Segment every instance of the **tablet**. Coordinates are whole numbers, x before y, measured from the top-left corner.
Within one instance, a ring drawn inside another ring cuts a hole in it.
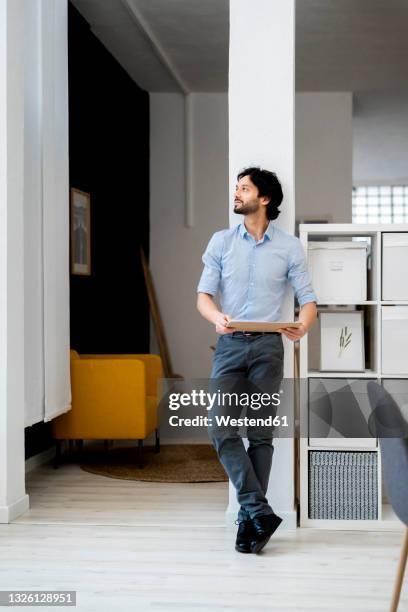
[[[280,330],[283,328],[298,328],[303,324],[300,322],[276,322],[254,321],[249,321],[231,320],[226,327],[232,327],[239,331],[259,331],[272,332]]]

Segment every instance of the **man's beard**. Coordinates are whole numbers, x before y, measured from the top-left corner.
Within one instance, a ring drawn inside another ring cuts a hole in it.
[[[253,201],[248,202],[245,204],[241,202],[235,202],[234,205],[234,213],[246,215],[254,213],[258,211],[260,206],[259,202],[257,200],[253,200]]]

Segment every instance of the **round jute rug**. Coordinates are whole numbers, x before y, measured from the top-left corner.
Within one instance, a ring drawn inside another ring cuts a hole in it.
[[[193,445],[161,445],[160,453],[154,454],[154,447],[147,447],[143,448],[144,467],[141,469],[137,467],[137,447],[123,447],[111,448],[107,454],[101,453],[89,453],[90,457],[81,463],[80,467],[85,471],[113,478],[129,480],[157,482],[189,483],[200,482],[223,482],[228,480],[224,470],[218,459],[216,452],[211,445],[199,444]]]

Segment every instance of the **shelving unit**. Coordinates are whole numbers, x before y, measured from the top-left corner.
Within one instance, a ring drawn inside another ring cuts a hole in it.
[[[395,516],[390,506],[383,499],[381,471],[381,456],[378,441],[367,439],[337,439],[331,446],[331,439],[327,439],[324,445],[310,445],[310,437],[301,437],[299,450],[300,470],[300,526],[325,529],[361,530],[366,529],[400,529],[401,525]],[[326,380],[331,379],[356,381],[361,380],[365,382],[371,379],[378,382],[385,380],[407,380],[407,395],[408,393],[408,374],[385,374],[382,369],[381,340],[383,306],[408,306],[408,300],[391,301],[382,299],[382,234],[398,232],[408,233],[408,224],[387,225],[327,224],[300,224],[300,239],[307,256],[309,241],[323,239],[343,241],[353,238],[368,238],[370,243],[370,264],[367,276],[367,300],[351,302],[344,304],[331,301],[323,303],[318,302],[318,309],[325,311],[329,307],[355,307],[364,309],[369,331],[369,344],[366,356],[366,370],[359,372],[326,372],[310,366],[309,343],[308,334],[300,341],[299,354],[299,373],[301,379],[305,379],[307,384],[300,386],[303,390],[300,395],[300,419],[302,432],[309,431],[309,393],[310,381],[318,379]],[[310,480],[312,471],[310,455],[313,451],[367,453],[375,453],[377,485],[377,519],[337,519],[311,518]]]

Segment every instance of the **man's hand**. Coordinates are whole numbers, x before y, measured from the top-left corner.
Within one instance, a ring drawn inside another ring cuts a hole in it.
[[[235,331],[235,328],[230,327],[226,327],[227,323],[231,321],[231,317],[229,315],[221,313],[217,313],[215,316],[213,321],[215,325],[216,331],[216,332],[220,334],[224,334],[231,333]]]
[[[199,291],[197,299],[197,307],[200,313],[206,320],[215,325],[216,332],[220,334],[225,334],[234,332],[236,328],[227,328],[226,326],[231,319],[229,315],[221,313],[213,301],[213,296]]]
[[[281,333],[287,338],[295,342],[299,340],[307,333],[306,327],[303,322],[302,324],[301,322],[301,326],[297,328],[282,328],[278,330]]]
[[[300,309],[298,322],[302,323],[300,328],[283,328],[279,330],[286,337],[290,340],[295,342],[301,339],[310,329],[316,321],[317,315],[317,309],[315,301],[304,304]]]

